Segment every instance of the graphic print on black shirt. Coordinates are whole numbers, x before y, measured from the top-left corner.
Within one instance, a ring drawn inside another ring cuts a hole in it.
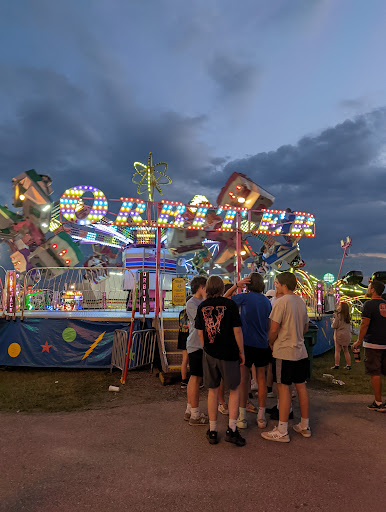
[[[203,331],[204,343],[204,351],[214,358],[230,361],[237,361],[239,358],[239,350],[234,333],[234,327],[241,327],[241,321],[238,308],[232,300],[222,297],[218,297],[207,299],[198,306],[195,324],[196,329]]]
[[[202,308],[203,318],[204,316],[205,327],[210,343],[214,342],[216,335],[220,333],[220,327],[222,318],[223,319],[226,308],[226,306],[217,306],[215,307],[217,313],[216,317],[217,317],[215,322],[213,313],[214,307],[212,306],[207,306]]]

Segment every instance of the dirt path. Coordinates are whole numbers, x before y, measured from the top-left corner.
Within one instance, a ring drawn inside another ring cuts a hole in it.
[[[176,388],[163,388],[167,396],[145,396],[129,399],[128,394],[120,407],[71,413],[41,414],[0,414],[2,436],[0,464],[0,510],[6,512],[110,511],[115,510],[148,511],[160,510],[177,511],[226,511],[230,510],[291,511],[298,510],[356,512],[362,511],[385,512],[386,447],[386,415],[367,410],[368,397],[328,395],[318,391],[312,391],[312,418],[313,438],[305,439],[293,432],[290,444],[273,443],[263,440],[250,414],[251,425],[245,433],[248,445],[243,448],[232,447],[223,440],[216,446],[209,446],[205,438],[205,427],[191,427],[182,420],[184,397]],[[226,417],[220,416],[219,421],[220,433],[226,429]]]

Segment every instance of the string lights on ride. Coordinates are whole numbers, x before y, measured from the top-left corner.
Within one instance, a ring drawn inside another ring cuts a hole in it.
[[[121,197],[122,205],[116,219],[116,223],[119,225],[128,225],[133,222],[136,224],[143,222],[143,218],[141,216],[146,209],[146,203],[139,199],[127,198]],[[133,207],[134,203],[136,205],[134,209]],[[130,218],[132,222],[129,222],[129,216]]]
[[[92,186],[85,185],[81,185],[70,188],[60,197],[60,212],[66,220],[83,225],[94,223],[99,221],[106,215],[108,208],[108,203],[106,197],[102,191]],[[87,192],[91,192],[94,197],[94,201],[90,211],[84,219],[78,219],[76,212],[84,206],[83,202],[81,198]]]
[[[161,201],[162,209],[157,220],[157,224],[160,225],[167,224],[173,227],[179,228],[183,227],[185,221],[182,215],[185,211],[186,207],[183,203],[179,203],[166,201]],[[169,217],[174,217],[175,219],[173,223],[169,223]]]
[[[108,206],[108,202],[103,192],[93,186],[79,186],[66,190],[60,200],[60,211],[64,218],[73,223],[91,225],[98,230],[102,220],[107,222],[111,235],[118,233],[114,226],[126,226],[128,230],[134,230],[136,226],[148,233],[154,227],[200,230],[236,232],[236,215],[240,211],[242,231],[246,233],[273,235],[285,234],[285,236],[296,237],[304,236],[309,237],[315,237],[315,218],[312,214],[301,212],[288,212],[281,210],[271,210],[265,209],[255,210],[263,215],[259,225],[247,219],[252,211],[245,207],[241,206],[222,205],[215,207],[208,203],[189,205],[174,201],[163,201],[156,203],[134,198],[121,197],[121,207],[115,220],[109,221],[106,217]],[[94,203],[92,208],[85,219],[79,219],[77,213],[82,195],[87,191],[94,193]],[[112,247],[121,247],[120,243],[130,242],[119,235],[119,239],[109,241]],[[104,242],[99,238],[93,238],[95,234],[88,234],[78,239],[85,239],[89,242]],[[150,209],[153,205],[159,205],[158,214],[155,220],[151,218]],[[210,216],[221,217],[222,221],[220,227],[215,227]],[[188,212],[195,214],[193,221]],[[148,212],[147,219],[142,217]]]

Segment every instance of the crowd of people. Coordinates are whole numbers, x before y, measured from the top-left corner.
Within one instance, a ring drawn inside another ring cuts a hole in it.
[[[225,434],[225,441],[243,447],[246,443],[239,430],[248,428],[247,411],[257,413],[256,423],[264,439],[279,442],[289,442],[288,420],[293,418],[291,400],[297,393],[301,415],[300,422],[292,426],[294,431],[306,438],[312,437],[309,419],[309,399],[306,382],[310,375],[310,363],[304,341],[304,336],[308,329],[309,320],[305,303],[295,292],[297,283],[295,275],[289,271],[277,274],[274,282],[275,288],[264,295],[265,285],[261,274],[253,273],[233,285],[225,286],[220,276],[196,276],[191,282],[191,297],[187,301],[185,310],[181,312],[178,346],[183,351],[182,378],[181,386],[187,390],[187,404],[183,419],[193,426],[207,426],[206,436],[210,445],[219,443],[217,419],[218,412],[229,415],[228,427]],[[363,342],[365,349],[365,369],[371,377],[375,400],[368,408],[384,412],[386,408],[381,396],[382,376],[386,374],[386,301],[382,299],[384,284],[374,280],[369,284],[368,296],[372,299],[365,304],[360,332],[354,348],[358,347]],[[333,321],[335,348],[335,369],[339,368],[341,349],[344,353],[347,370],[351,369],[351,360],[348,348],[351,341],[350,318],[347,304],[343,302],[338,305]],[[199,402],[202,383],[208,388],[207,415],[200,411]],[[276,383],[277,405],[270,409],[266,408],[267,395],[272,396],[272,382]],[[252,376],[257,386],[258,408],[249,401]],[[267,423],[266,414],[279,422],[272,430],[266,431]],[[228,405],[223,394],[225,390],[229,391]],[[190,371],[189,379],[187,372],[188,363]]]

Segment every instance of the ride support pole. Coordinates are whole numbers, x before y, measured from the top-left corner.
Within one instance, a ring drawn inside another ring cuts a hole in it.
[[[159,227],[157,228],[156,251],[156,271],[155,294],[155,318],[158,318],[160,307],[163,307],[160,304],[160,274],[161,252],[161,228]]]
[[[132,311],[131,322],[128,340],[127,350],[124,371],[123,375],[120,383],[125,384],[127,376],[128,369],[130,357],[130,353],[133,334],[133,331],[135,316],[136,307],[138,294],[139,289],[137,284],[136,286],[134,282],[132,283],[135,285],[135,289],[134,296],[132,302]]]
[[[241,265],[241,241],[242,243],[241,236],[241,213],[237,211],[236,216],[236,282],[240,281]]]

